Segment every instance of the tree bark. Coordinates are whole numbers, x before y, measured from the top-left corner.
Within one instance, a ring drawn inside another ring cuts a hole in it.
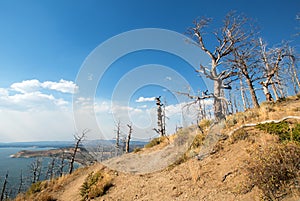
[[[129,130],[126,142],[126,151],[125,149],[126,153],[129,153],[130,147],[130,143],[132,131],[132,125],[128,125],[130,124],[126,125],[128,126]]]
[[[72,153],[70,162],[69,173],[70,175],[73,172],[75,159],[77,152],[81,142],[85,137],[86,133],[90,130],[87,129],[83,131],[81,135],[82,136],[77,136],[75,135],[74,137],[76,141],[73,153]]]
[[[274,82],[271,83],[273,84],[271,84],[273,92],[275,97],[275,101],[279,100],[279,98],[278,94],[277,89]]]
[[[255,91],[252,80],[251,79],[249,76],[250,75],[246,76],[245,75],[245,79],[248,86],[252,102],[252,103],[254,107],[254,108],[258,108],[260,107],[258,101]]]
[[[217,122],[219,122],[224,119],[225,119],[225,116],[222,110],[222,106],[221,93],[222,80],[215,80],[214,83],[214,115]]]

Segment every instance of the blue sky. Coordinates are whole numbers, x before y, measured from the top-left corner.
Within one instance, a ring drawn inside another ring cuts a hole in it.
[[[300,23],[295,20],[296,14],[300,12],[300,2],[295,0],[252,1],[240,0],[224,1],[220,0],[212,1],[162,1],[154,0],[150,1],[132,0],[93,1],[55,0],[49,1],[27,0],[0,0],[0,120],[2,124],[0,131],[0,141],[65,140],[70,140],[76,130],[74,123],[72,104],[72,95],[77,93],[76,77],[88,55],[99,45],[112,37],[127,31],[144,28],[162,28],[184,34],[195,18],[203,16],[214,18],[217,26],[228,11],[236,10],[255,20],[260,28],[260,35],[271,45],[277,44],[284,40],[291,40],[293,45],[299,49],[299,37],[292,37],[296,33],[300,31],[295,28],[300,27]],[[125,126],[129,121],[136,123],[136,138],[149,138],[156,134],[151,131],[155,123],[154,101],[136,101],[140,98],[152,98],[160,94],[166,96],[173,122],[169,122],[171,132],[175,125],[182,124],[178,116],[180,109],[176,108],[178,102],[172,93],[165,90],[161,87],[143,86],[131,95],[130,101],[125,103],[121,98],[114,100],[119,115],[109,116],[113,112],[111,107],[112,95],[120,79],[133,70],[141,66],[151,64],[162,65],[172,68],[189,81],[194,89],[202,82],[190,66],[181,59],[173,55],[157,51],[144,51],[132,53],[119,59],[110,67],[101,81],[95,97],[95,101],[81,99],[81,103],[85,101],[85,106],[92,106],[103,129],[103,138],[112,138],[115,120],[120,118]],[[97,128],[91,128],[91,139],[97,137]],[[130,109],[130,119],[122,119],[122,108],[127,115]],[[135,83],[136,80],[130,79],[126,84]],[[165,76],[166,81],[172,81],[172,77]],[[144,74],[140,73],[138,77],[143,80]],[[187,86],[177,86],[181,89]],[[85,122],[88,128],[89,123]]]

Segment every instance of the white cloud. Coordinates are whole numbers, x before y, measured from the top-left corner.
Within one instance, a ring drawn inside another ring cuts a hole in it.
[[[72,94],[76,92],[78,88],[74,82],[72,81],[67,81],[62,79],[58,82],[56,82],[48,81],[44,82],[40,85],[44,88],[54,90],[65,93],[69,93]]]
[[[136,101],[136,102],[141,103],[142,102],[146,102],[155,101],[155,97],[139,97]]]
[[[13,83],[9,88],[0,88],[0,108],[8,108],[14,110],[21,110],[19,111],[28,110],[43,110],[52,109],[52,110],[56,107],[60,109],[65,109],[66,106],[70,105],[70,102],[64,99],[66,98],[71,99],[70,94],[77,88],[76,84],[71,81],[67,81],[62,79],[58,82],[50,82],[52,81],[41,82],[35,78],[31,80],[24,80],[20,82]],[[60,91],[68,94],[55,94],[52,90]]]
[[[11,89],[18,92],[25,93],[36,91],[40,89],[41,85],[41,84],[38,80],[34,79],[32,80],[26,80],[18,83],[14,83],[11,85]]]
[[[142,106],[138,106],[138,108],[144,109],[148,107],[147,105],[140,105]]]

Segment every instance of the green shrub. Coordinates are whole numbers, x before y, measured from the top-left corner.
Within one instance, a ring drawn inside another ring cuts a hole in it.
[[[99,197],[105,194],[108,189],[112,186],[112,181],[111,177],[107,174],[105,174],[100,171],[96,172],[97,173],[92,172],[90,173],[85,180],[80,189],[80,194],[82,198],[83,201],[86,200],[93,199],[97,197]]]
[[[271,123],[259,124],[255,127],[261,130],[263,130],[271,134],[279,136],[279,140],[282,142],[283,141],[293,141],[300,142],[300,124],[296,124],[293,128],[288,122],[284,121],[283,121],[279,123]]]
[[[290,188],[294,186],[299,182],[300,170],[300,147],[292,142],[287,144],[277,144],[255,150],[251,158],[247,165],[247,169],[249,180],[251,186],[256,186],[262,190],[264,199],[271,200],[277,200],[290,191]]]

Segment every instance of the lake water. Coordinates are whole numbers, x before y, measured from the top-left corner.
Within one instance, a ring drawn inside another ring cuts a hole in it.
[[[47,150],[51,148],[27,148],[29,147],[24,148],[20,147],[15,148],[11,147],[13,148],[0,148],[0,191],[1,193],[6,172],[8,172],[8,182],[7,186],[8,192],[10,196],[11,197],[15,196],[20,184],[20,176],[22,171],[24,181],[23,190],[23,191],[26,190],[31,183],[31,179],[30,166],[35,160],[36,162],[36,158],[11,158],[10,156],[22,150]],[[47,167],[51,159],[49,158],[42,158],[42,170],[41,179],[45,178],[46,170],[47,172]]]

